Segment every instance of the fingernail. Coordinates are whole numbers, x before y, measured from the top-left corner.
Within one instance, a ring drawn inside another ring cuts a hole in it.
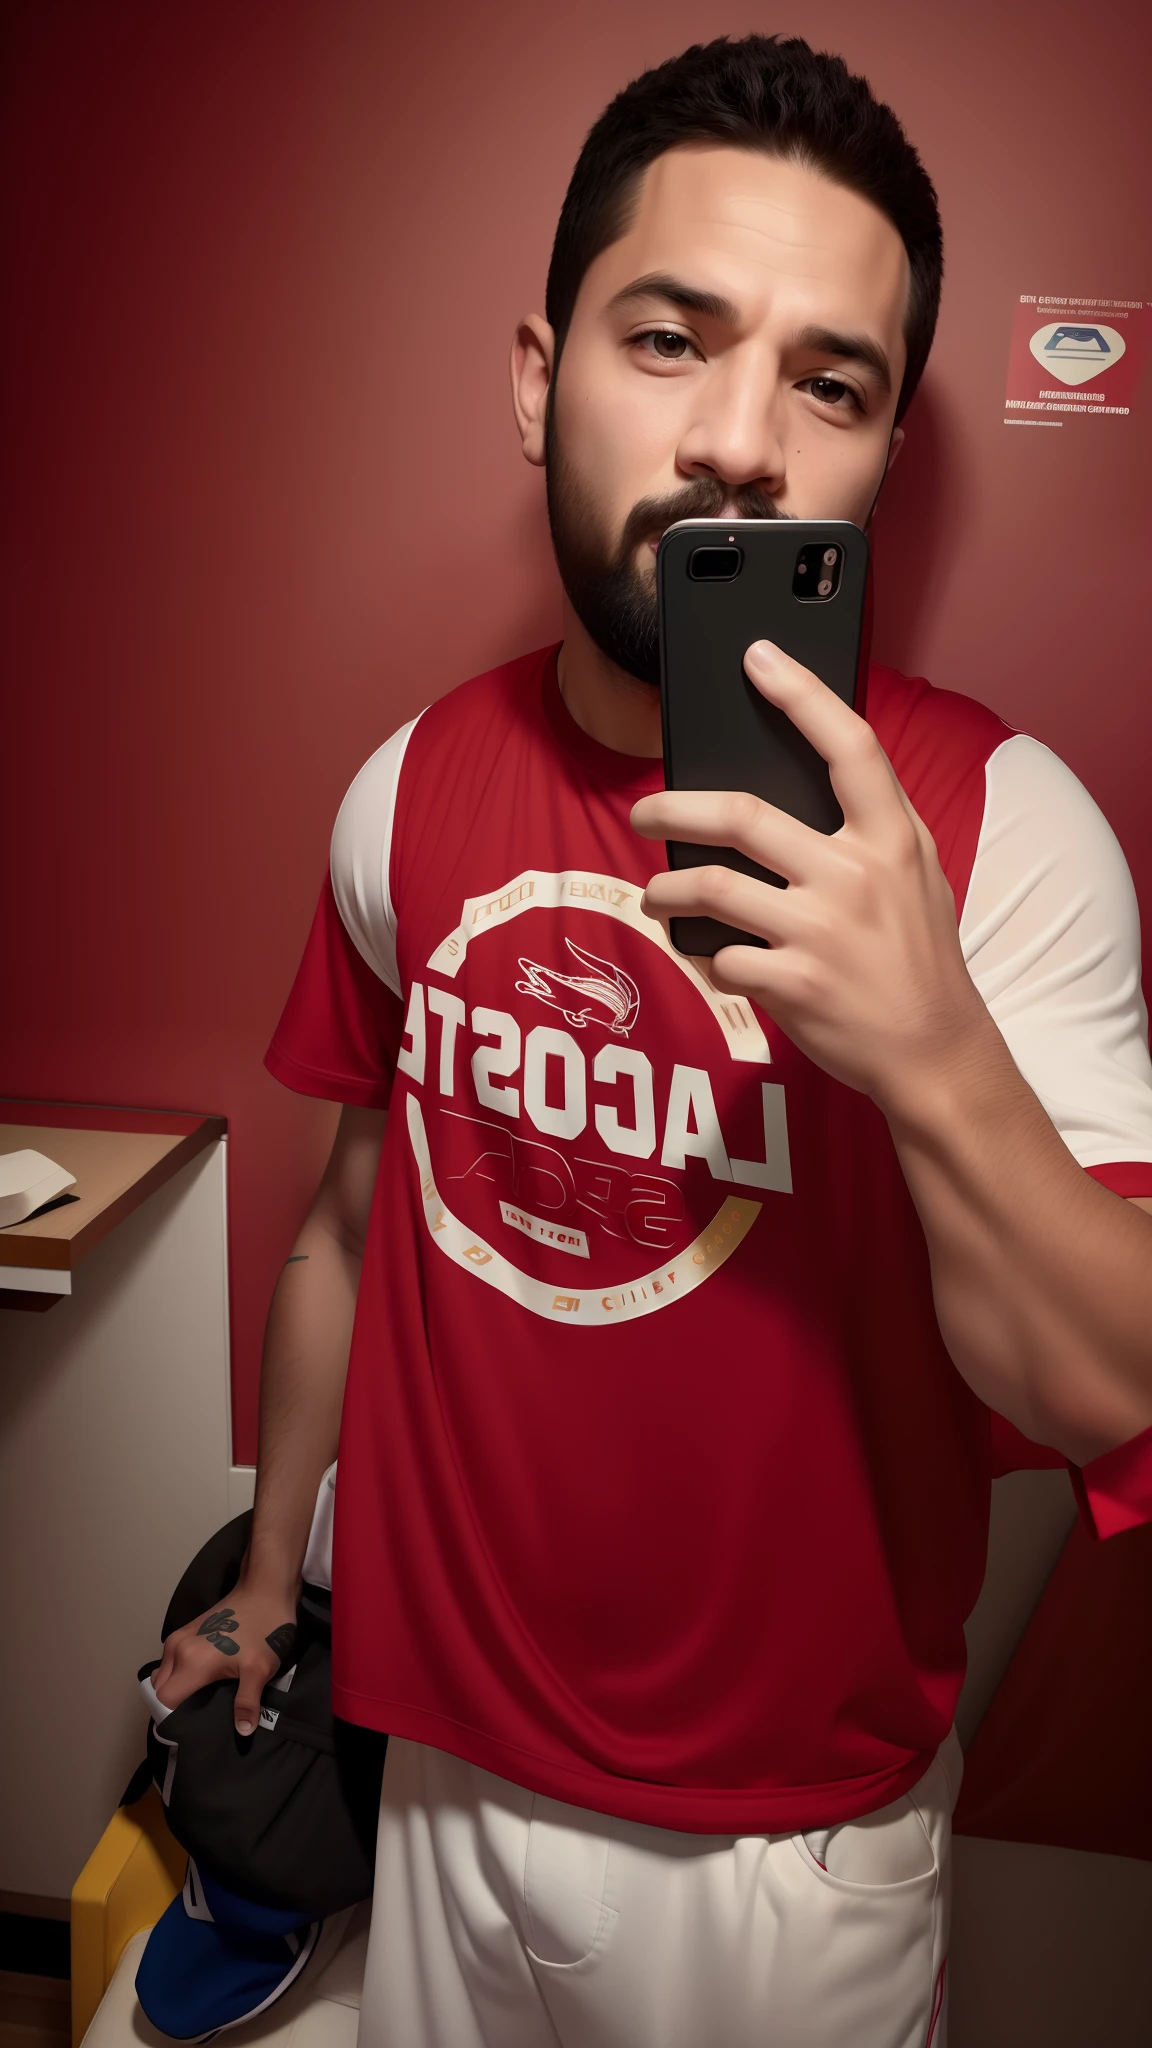
[[[245,1721],[241,1721],[236,1724],[239,1734],[246,1737],[252,1735],[254,1723]]]
[[[754,657],[760,663],[766,666],[773,666],[779,658],[779,651],[775,644],[767,640],[758,640],[749,650],[749,654]]]

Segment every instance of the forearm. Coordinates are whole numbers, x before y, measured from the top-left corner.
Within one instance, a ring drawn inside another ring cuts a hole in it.
[[[360,1269],[360,1254],[315,1213],[306,1220],[278,1282],[268,1318],[261,1374],[258,1470],[252,1535],[243,1573],[245,1583],[273,1587],[295,1601],[321,1474],[335,1457]]]
[[[1031,1436],[1081,1464],[1152,1425],[1152,1218],[1100,1186],[1080,1169],[1016,1068],[995,1024],[988,1018],[966,1033],[953,1058],[919,1084],[903,1085],[884,1106],[905,1176],[927,1238],[937,1314],[943,1338],[957,1367],[981,1398]]]
[[[927,1240],[939,1326],[956,1366],[976,1392],[1026,1433],[1081,1464],[1152,1426],[1152,1217],[1093,1182],[1074,1160],[1010,1057],[967,965],[956,922],[956,900],[928,826],[909,801],[873,730],[800,664],[760,641],[744,657],[748,680],[795,725],[826,761],[845,823],[827,836],[747,794],[671,790],[641,799],[631,814],[645,836],[734,849],[788,882],[776,889],[717,865],[656,874],[645,889],[641,908],[658,920],[711,915],[767,943],[721,948],[709,969],[716,988],[758,1004],[802,1052],[836,1080],[867,1094],[886,1115]],[[1040,960],[1064,998],[1048,1014],[1047,1029],[1075,1062],[1077,1044],[1093,1043],[1067,1028],[1069,1003],[1094,1020],[1097,1048],[1111,1055],[1121,1016],[1132,1053],[1134,1014],[1127,990],[1138,969],[1137,919],[1122,855],[1078,786],[1045,774],[1034,788],[1016,786],[1010,803],[1036,819],[983,905],[985,937],[995,936],[1018,979]],[[1075,812],[1073,858],[1062,866],[1061,821]],[[1011,831],[1007,813],[993,820],[992,840]],[[1022,926],[1012,921],[1045,883]],[[1102,960],[1109,970],[1098,985],[1088,970]]]

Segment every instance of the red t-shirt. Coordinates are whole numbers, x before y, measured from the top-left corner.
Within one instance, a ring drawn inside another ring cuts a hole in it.
[[[989,1414],[949,1362],[935,1321],[926,1248],[884,1118],[869,1100],[829,1078],[748,1003],[716,995],[638,908],[642,889],[665,855],[630,829],[631,804],[662,783],[659,764],[610,752],[577,729],[558,694],[554,650],[528,657],[453,691],[374,756],[344,801],[317,919],[267,1063],[292,1088],[389,1111],[358,1300],[340,1446],[334,1561],[334,1700],[341,1716],[445,1749],[531,1788],[583,1806],[672,1828],[732,1834],[829,1825],[880,1806],[917,1781],[949,1728],[965,1666],[962,1625],[983,1580],[992,1456]],[[935,842],[961,909],[985,818],[992,756],[1033,746],[976,703],[873,668],[866,711]],[[1119,1147],[1107,1136],[1090,1170],[1123,1193],[1152,1191],[1152,1144]]]

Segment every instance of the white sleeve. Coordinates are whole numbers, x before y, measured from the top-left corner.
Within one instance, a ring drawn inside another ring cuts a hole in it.
[[[390,891],[390,859],[397,789],[406,748],[417,720],[400,729],[372,755],[353,781],[338,813],[331,840],[330,867],[334,897],[342,922],[359,953],[376,974],[399,998],[402,994],[396,959],[396,919]]]
[[[327,1469],[320,1480],[302,1571],[302,1578],[309,1585],[330,1591],[332,1583],[332,1546],[337,1463],[333,1462]]]
[[[960,925],[961,944],[969,970],[1019,1069],[1078,1162],[1085,1168],[1123,1162],[1152,1162],[1152,1063],[1149,1058],[1147,1014],[1141,992],[1139,920],[1135,894],[1123,854],[1103,815],[1071,771],[1045,747],[1025,735],[1013,735],[994,752],[987,763],[985,812]]]

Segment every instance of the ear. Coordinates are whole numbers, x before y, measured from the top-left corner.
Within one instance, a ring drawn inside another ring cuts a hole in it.
[[[540,315],[526,315],[518,326],[512,345],[510,364],[513,404],[525,459],[536,466],[543,466],[545,458],[545,417],[555,358],[555,337],[551,326]]]

